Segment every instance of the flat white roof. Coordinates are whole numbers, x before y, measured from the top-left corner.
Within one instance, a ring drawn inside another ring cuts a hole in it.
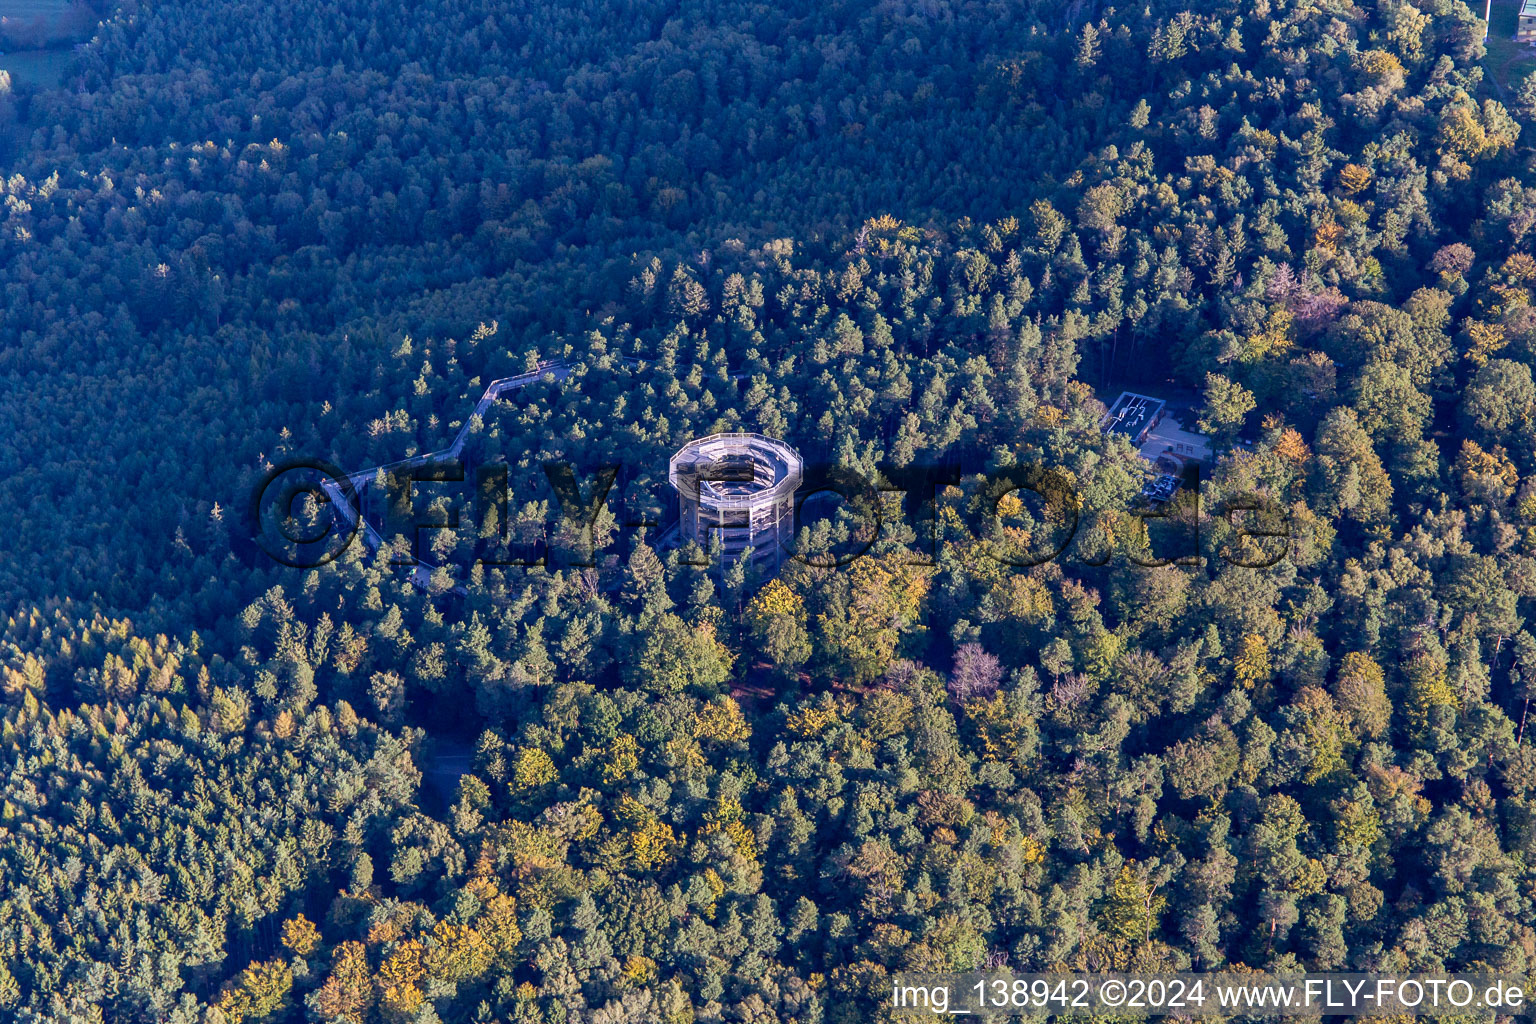
[[[1212,455],[1210,440],[1207,436],[1185,430],[1170,418],[1165,418],[1162,423],[1149,434],[1147,440],[1139,449],[1143,458],[1154,463],[1159,455],[1169,451],[1184,458],[1204,462],[1209,461]]]

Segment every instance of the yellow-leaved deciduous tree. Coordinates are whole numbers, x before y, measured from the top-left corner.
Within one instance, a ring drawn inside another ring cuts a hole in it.
[[[1347,795],[1341,795],[1329,803],[1334,817],[1334,834],[1337,843],[1346,850],[1366,851],[1375,845],[1381,835],[1381,816],[1364,783],[1357,783]]]
[[[627,779],[639,766],[639,750],[638,743],[632,735],[625,733],[616,736],[607,748],[602,764],[602,771],[604,782],[611,784]]]
[[[890,665],[904,630],[913,625],[929,586],[929,575],[921,567],[905,564],[895,558],[866,556],[853,562],[839,577],[818,621],[826,646],[826,654],[838,675],[859,686],[879,677]]]
[[[1255,361],[1269,357],[1285,356],[1294,346],[1295,333],[1294,316],[1288,310],[1277,306],[1270,311],[1262,327],[1246,339],[1243,355],[1245,360]]]
[[[478,930],[468,925],[439,921],[432,931],[433,946],[423,958],[423,966],[433,977],[452,982],[457,982],[480,977],[489,969],[494,956],[494,950]]]
[[[1370,186],[1374,177],[1368,168],[1351,163],[1350,162],[1342,170],[1339,177],[1340,184],[1348,194],[1353,195],[1360,193]]]
[[[1035,744],[1031,742],[1027,750],[1024,742],[1032,737],[1028,718],[1016,712],[1004,694],[998,693],[987,699],[974,699],[965,702],[962,707],[965,719],[974,734],[982,755],[986,760],[1012,763],[1021,768],[1027,767],[1027,762]]]
[[[862,951],[879,962],[888,963],[900,962],[912,940],[912,935],[910,931],[888,922],[881,922],[871,929]]]
[[[1530,292],[1524,287],[1508,284],[1500,283],[1489,286],[1485,301],[1484,312],[1494,317],[1530,304]],[[1476,354],[1471,350],[1473,346],[1469,344],[1466,357],[1478,366],[1485,365],[1488,351],[1492,351],[1494,347],[1476,346],[1480,351]],[[1502,348],[1507,340],[1502,325],[1495,324],[1490,325],[1496,332],[1496,348]]]
[[[705,917],[710,920],[714,919],[718,900],[725,892],[725,882],[713,867],[704,869],[701,875],[696,876],[703,885],[703,893],[707,894],[706,898],[701,902],[697,904]]]
[[[1048,588],[1037,578],[1018,572],[1010,572],[999,576],[990,589],[989,602],[1005,617],[1029,625],[1042,625],[1051,621],[1055,613],[1054,601]]]
[[[1020,496],[1020,490],[1010,490],[999,496],[991,513],[983,521],[982,536],[973,536],[968,528],[955,529],[962,524],[957,508],[947,507],[941,518],[945,542],[958,541],[957,551],[960,563],[971,578],[997,586],[1001,581],[1017,576],[1016,568],[1038,558],[1036,539],[1038,534],[1047,547],[1058,534],[1065,505],[1052,494],[1038,519],[1031,513]],[[985,499],[981,511],[986,512]]]
[[[638,954],[631,954],[625,959],[622,970],[623,977],[632,985],[640,986],[649,984],[656,979],[656,964],[654,960]]]
[[[813,703],[807,703],[786,716],[786,726],[791,733],[802,738],[810,738],[819,735],[843,721],[851,708],[851,704],[846,697],[822,692]]]
[[[1425,652],[1413,656],[1403,669],[1408,685],[1407,715],[1410,727],[1417,734],[1427,729],[1433,721],[1434,709],[1442,707],[1457,708],[1460,702],[1447,680],[1445,659],[1437,654]]]
[[[697,739],[685,735],[675,737],[667,741],[665,749],[677,771],[684,777],[698,777],[708,767],[708,761]]]
[[[1505,347],[1508,342],[1503,325],[1491,323],[1468,317],[1462,324],[1466,340],[1466,359],[1477,366],[1485,365],[1490,357]]]
[[[365,947],[355,940],[338,944],[332,954],[332,967],[324,983],[308,998],[312,1009],[324,1019],[338,1019],[361,1024],[373,998],[373,984]]]
[[[744,741],[750,738],[751,730],[737,702],[728,696],[719,696],[701,704],[693,729],[695,738],[723,743],[732,743]]]
[[[1470,97],[1463,97],[1460,101],[1448,104],[1442,113],[1437,138],[1439,153],[1453,162],[1454,176],[1465,177],[1469,170],[1466,165],[1513,147],[1520,132],[1520,126],[1496,100],[1485,100],[1480,108]]]
[[[503,827],[499,841],[505,854],[511,860],[511,877],[521,892],[524,886],[539,891],[548,891],[542,887],[571,870],[565,860],[566,839],[552,828],[526,821],[510,821]],[[582,821],[582,828],[586,827],[586,809],[580,809],[574,817]],[[600,813],[591,812],[600,819]]]
[[[1329,253],[1336,252],[1345,233],[1344,228],[1340,225],[1330,217],[1318,225],[1314,232],[1314,242],[1319,249]]]
[[[512,788],[516,795],[530,794],[556,781],[559,777],[558,771],[548,753],[536,747],[525,747],[519,751],[514,762]]]
[[[368,947],[389,944],[409,931],[417,914],[422,908],[420,904],[411,902],[392,903],[387,913],[371,917],[372,922],[363,940]]]
[[[756,837],[744,822],[745,813],[738,799],[734,798],[717,800],[714,807],[704,813],[705,823],[698,834],[703,838],[717,833],[723,833],[731,839],[736,851],[749,860],[756,860],[758,853]]]
[[[1425,33],[1434,20],[1431,14],[1421,12],[1418,8],[1408,4],[1403,4],[1397,7],[1385,34],[1386,41],[1396,47],[1398,53],[1415,62],[1421,60],[1424,54]]]
[[[292,969],[282,960],[252,962],[234,980],[221,997],[217,1005],[231,1024],[240,1024],[268,1019],[285,1007],[293,982]]]
[[[1294,466],[1299,466],[1305,463],[1310,456],[1310,451],[1302,435],[1293,428],[1287,426],[1276,440],[1274,450],[1277,455]]]
[[[1468,439],[1463,441],[1456,465],[1457,477],[1465,494],[1474,501],[1495,505],[1503,503],[1514,493],[1519,483],[1518,471],[1503,446],[1495,446],[1491,451],[1485,450],[1474,441]]]
[[[1247,633],[1242,639],[1240,649],[1234,661],[1234,673],[1237,681],[1242,688],[1251,690],[1268,682],[1271,676],[1271,663],[1268,643],[1262,635],[1255,633]]]
[[[281,941],[284,947],[301,957],[310,955],[319,946],[320,934],[316,926],[302,914],[298,914],[283,924]]]
[[[1369,75],[1379,81],[1385,80],[1395,75],[1401,76],[1404,72],[1404,66],[1396,54],[1384,49],[1369,49],[1360,53],[1359,60],[1360,67]]]
[[[1121,634],[1101,628],[1093,630],[1082,650],[1082,659],[1086,675],[1093,681],[1102,681],[1109,678],[1115,664],[1125,649],[1125,639]]]
[[[1143,872],[1137,870],[1132,863],[1126,863],[1121,868],[1103,912],[1104,927],[1109,934],[1130,943],[1141,943],[1149,941],[1159,922],[1159,916],[1166,902],[1165,898]]]
[[[649,808],[627,794],[620,801],[614,813],[617,836],[621,848],[616,852],[641,870],[650,870],[666,866],[672,862],[677,844],[676,834],[670,825],[662,821]]]
[[[381,964],[377,982],[381,1001],[386,1008],[395,1013],[403,1015],[413,1013],[422,1003],[424,996],[419,983],[426,974],[423,959],[425,951],[423,945],[415,939],[408,939],[398,943]]]
[[[748,604],[745,614],[746,625],[754,643],[754,649],[761,652],[782,675],[793,675],[808,659],[812,651],[807,628],[807,618],[803,597],[781,579],[774,579],[761,589]]]
[[[1525,253],[1515,253],[1506,258],[1496,273],[1485,279],[1485,291],[1473,308],[1495,323],[1513,311],[1532,305],[1531,285],[1536,281],[1536,259]],[[1501,329],[1500,338],[1501,344],[1503,340]]]
[[[517,904],[513,897],[502,892],[485,898],[483,910],[475,922],[477,928],[496,955],[501,956],[512,954],[523,937],[516,916]]]

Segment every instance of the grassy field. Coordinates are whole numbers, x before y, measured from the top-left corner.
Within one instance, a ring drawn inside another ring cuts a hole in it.
[[[0,68],[10,72],[15,85],[25,85],[50,88],[58,85],[64,68],[72,54],[66,44],[63,48],[44,50],[22,49],[8,49],[0,59]],[[40,19],[51,26],[68,8],[70,0],[0,0],[0,18],[30,25]]]
[[[1513,38],[1517,28],[1521,0],[1494,0],[1489,37],[1484,65],[1495,83],[1495,90],[1507,98],[1511,97],[1515,88],[1524,77],[1536,69],[1536,49],[1527,44],[1515,42]],[[1,7],[5,0],[0,0]]]
[[[0,68],[10,72],[14,86],[37,86],[43,88],[53,88],[59,85],[65,67],[73,54],[69,48],[62,49],[18,51],[5,53],[0,59]]]

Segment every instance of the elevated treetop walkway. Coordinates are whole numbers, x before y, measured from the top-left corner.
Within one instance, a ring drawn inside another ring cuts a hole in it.
[[[491,381],[447,448],[421,454],[348,474],[346,478],[350,488],[350,495],[336,479],[326,479],[321,488],[350,528],[359,529],[370,554],[376,554],[384,545],[385,539],[361,512],[363,492],[376,480],[381,471],[387,474],[435,463],[460,459],[476,422],[482,422],[490,406],[507,394],[547,378],[562,383],[573,373],[569,360],[557,359],[538,363],[533,370]],[[411,575],[412,582],[426,590],[433,566],[419,560]],[[632,368],[643,365],[639,359],[626,357],[619,360]],[[732,374],[730,380],[739,382],[748,378],[749,374]]]

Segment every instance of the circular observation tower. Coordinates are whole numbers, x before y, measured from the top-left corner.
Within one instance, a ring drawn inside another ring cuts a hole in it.
[[[712,558],[718,550],[722,567],[736,562],[750,548],[753,567],[770,574],[778,571],[787,555],[795,524],[795,494],[802,480],[802,461],[798,453],[784,442],[755,433],[722,433],[694,439],[670,459],[669,480],[679,496],[681,541],[697,541]]]

